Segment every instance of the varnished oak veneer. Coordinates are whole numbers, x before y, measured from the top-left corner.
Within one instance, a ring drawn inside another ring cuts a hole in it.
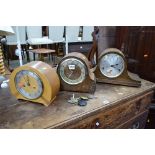
[[[95,95],[98,98],[89,100],[87,106],[83,107],[78,106],[70,104],[66,101],[72,96],[72,92],[60,91],[56,99],[52,104],[47,107],[42,105],[29,102],[21,101],[16,100],[10,93],[9,88],[4,89],[0,89],[0,115],[1,113],[0,122],[0,128],[122,128],[132,128],[133,124],[128,122],[133,119],[135,120],[133,122],[140,117],[143,113],[148,111],[148,107],[151,101],[155,84],[141,79],[143,85],[139,88],[130,87],[113,85],[109,84],[97,84]],[[142,119],[141,123],[145,123],[147,115],[144,116],[146,117]],[[79,93],[75,93],[75,97],[82,95]],[[127,121],[128,124],[129,125],[125,125]]]

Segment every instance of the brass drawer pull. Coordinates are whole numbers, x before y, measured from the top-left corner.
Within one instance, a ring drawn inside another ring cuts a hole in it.
[[[137,101],[136,104],[136,110],[138,110],[139,111],[141,107],[142,101],[142,99],[141,99]]]

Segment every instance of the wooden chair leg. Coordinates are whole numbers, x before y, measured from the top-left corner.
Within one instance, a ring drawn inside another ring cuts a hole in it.
[[[43,54],[39,54],[39,59],[40,61],[44,61],[44,55]]]
[[[53,62],[55,66],[56,63],[56,55],[54,55],[54,59]]]
[[[26,50],[27,62],[30,62],[29,52]]]
[[[22,45],[21,48],[22,54],[21,52],[22,56],[23,61],[25,57],[24,48]]]
[[[35,53],[33,53],[33,59],[35,62]]]
[[[49,62],[50,60],[50,52],[48,55],[49,57]]]
[[[53,63],[53,56],[51,52],[51,59]]]
[[[30,58],[28,50],[29,49],[29,45],[27,44],[26,43],[25,48],[27,60],[27,62],[30,62]]]

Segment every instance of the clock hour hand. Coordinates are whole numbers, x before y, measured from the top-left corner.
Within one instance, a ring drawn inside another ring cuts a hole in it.
[[[27,85],[27,80],[24,75],[23,77],[26,84],[27,86],[28,84]]]
[[[27,86],[30,86],[30,83],[28,75],[24,75],[23,73],[23,77],[25,82]],[[25,78],[25,76],[26,76],[26,77]]]
[[[116,69],[119,71],[120,71],[120,69],[115,67],[119,65],[120,64],[114,64],[116,65],[112,65],[110,66]]]
[[[71,72],[68,77],[69,79],[70,77],[73,73],[72,69]]]
[[[27,85],[30,86],[30,81],[28,75],[27,76]]]
[[[116,65],[111,65],[111,67],[114,67],[120,64],[114,64]]]

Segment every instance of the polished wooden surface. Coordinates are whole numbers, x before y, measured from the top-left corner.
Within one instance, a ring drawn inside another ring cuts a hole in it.
[[[123,128],[124,124],[128,124],[126,126],[126,128],[132,128],[132,123],[130,123],[130,120],[135,120],[135,122],[137,122],[139,121],[137,117],[141,116],[144,111],[147,111],[148,113],[148,108],[151,101],[152,93],[153,92],[149,92],[144,95],[141,95],[132,99],[130,99],[127,101],[121,101],[117,104],[114,106],[108,107],[105,109],[99,109],[101,110],[93,113],[88,117],[69,125],[70,126],[64,127],[67,128],[88,128],[86,129],[95,128],[100,128],[98,129],[107,128]],[[139,125],[144,124],[145,126],[147,115],[145,115],[145,119],[138,123],[141,124]]]
[[[50,54],[54,54],[57,52],[55,50],[43,48],[39,48],[37,49],[28,50],[28,52],[32,52],[33,54],[34,60],[35,62],[35,54],[38,54],[39,55],[39,59],[40,61],[44,61],[44,54],[49,54],[50,57]]]
[[[54,53],[56,51],[54,50],[42,48],[38,48],[40,49],[36,49],[28,50],[28,51],[33,53],[40,54]]]
[[[12,96],[8,88],[0,89],[0,115],[1,113],[0,122],[0,128],[73,128],[97,128],[96,123],[103,124],[99,128],[116,128],[121,125],[120,122],[124,124],[124,119],[129,120],[136,115],[146,110],[150,102],[155,84],[144,80],[142,80],[142,86],[139,88],[112,85],[108,84],[97,84],[97,89],[94,95],[95,98],[89,100],[87,106],[83,107],[67,103],[67,100],[72,96],[72,92],[67,92],[63,91],[59,92],[59,93],[55,101],[50,106],[46,107],[40,104],[37,104],[26,101],[20,101],[16,100],[14,96]],[[75,93],[75,98],[81,95],[80,93]],[[77,126],[83,119],[82,126]],[[122,108],[118,107],[122,104]],[[136,108],[137,111],[132,109]],[[83,92],[81,96],[84,96]],[[102,122],[97,122],[98,120]],[[107,124],[106,127],[104,124]],[[102,120],[103,114],[104,116]],[[86,126],[84,125],[86,122]]]

